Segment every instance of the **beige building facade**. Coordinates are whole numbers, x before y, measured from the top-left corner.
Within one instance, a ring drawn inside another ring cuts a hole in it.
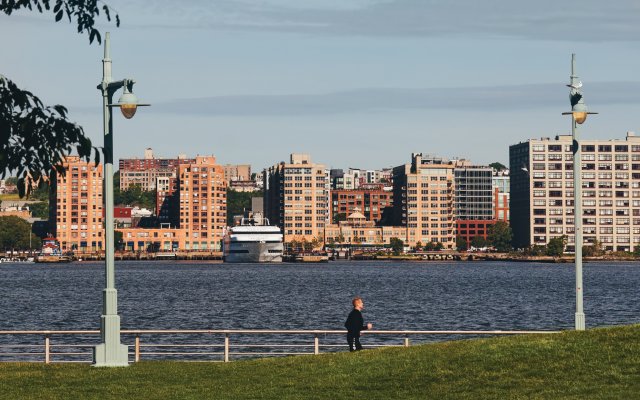
[[[309,154],[291,154],[289,163],[282,162],[269,168],[264,175],[265,198],[264,202],[265,212],[271,223],[280,227],[283,232],[285,242],[300,241],[322,240],[324,236],[324,229],[329,220],[330,215],[329,200],[329,179],[328,172],[323,164],[312,163]]]
[[[511,169],[510,198],[511,223],[514,235],[514,244],[518,247],[526,247],[536,244],[546,244],[552,239],[564,235],[568,236],[567,250],[574,251],[574,215],[572,138],[568,135],[561,135],[554,138],[531,139],[526,142],[510,146],[510,165]],[[640,138],[629,132],[624,140],[580,140],[582,165],[582,213],[584,245],[592,245],[597,239],[605,250],[620,251],[631,251],[640,244]]]
[[[251,165],[247,164],[235,165],[229,164],[223,165],[224,173],[224,177],[227,182],[238,181],[251,181]]]
[[[407,244],[409,240],[407,227],[397,226],[376,226],[374,221],[367,220],[366,216],[356,210],[355,212],[346,217],[346,221],[342,221],[337,224],[329,224],[325,226],[324,233],[324,243],[327,244],[358,246],[371,246],[382,247],[391,244],[390,239],[395,237]]]
[[[445,249],[455,249],[454,171],[457,162],[437,157],[420,154],[412,154],[411,163],[393,168],[393,225],[407,227],[407,241],[404,243],[413,246],[420,241],[423,245],[428,242],[442,243]]]

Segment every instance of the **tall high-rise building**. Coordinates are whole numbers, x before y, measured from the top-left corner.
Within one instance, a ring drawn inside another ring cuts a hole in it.
[[[323,237],[325,225],[330,217],[329,200],[329,175],[323,164],[313,164],[308,154],[291,154],[289,163],[282,162],[274,165],[265,172],[265,189],[264,206],[266,214],[272,224],[278,225],[283,230],[285,242],[319,239]]]
[[[52,185],[50,196],[50,233],[57,238],[63,251],[76,250],[81,252],[102,250],[104,246],[103,209],[103,166],[81,160],[78,156],[67,156],[62,164],[65,169],[64,175],[53,172],[50,181]]]
[[[215,156],[199,156],[191,163],[178,165],[178,172],[177,191],[179,198],[179,227],[185,231],[185,246],[187,250],[219,250],[226,225],[227,204],[226,197],[226,183],[223,168],[215,162]]]
[[[515,246],[521,248],[536,244],[547,244],[551,238],[568,235],[568,251],[574,250],[574,215],[572,138],[568,135],[559,135],[554,138],[533,139],[510,146],[510,199],[511,221]],[[640,138],[629,132],[624,140],[580,140],[582,159],[582,199],[583,245],[592,245],[597,239],[605,250],[630,251],[640,244]]]
[[[446,159],[430,156],[425,156],[421,154],[412,154],[411,163],[393,168],[393,203],[392,226],[406,226],[408,230],[409,245],[414,245],[418,242],[441,242],[447,250],[455,247],[454,206],[454,173],[455,163]]]
[[[456,221],[457,235],[463,237],[468,243],[476,236],[487,238],[490,226],[494,224],[494,192],[492,182],[493,168],[486,166],[477,166],[471,165],[467,160],[460,160],[454,171],[455,179],[455,217]]]

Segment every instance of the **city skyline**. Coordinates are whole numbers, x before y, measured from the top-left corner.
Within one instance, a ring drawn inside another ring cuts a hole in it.
[[[638,28],[635,23],[638,11],[632,1],[621,1],[614,8],[594,1],[549,2],[521,5],[501,0],[481,6],[469,1],[424,3],[417,1],[308,1],[303,5],[287,0],[224,2],[184,1],[177,8],[170,2],[145,3],[116,0],[107,2],[121,16],[122,27],[100,20],[100,31],[111,31],[114,75],[135,78],[138,98],[154,106],[141,110],[131,122],[115,118],[115,159],[137,157],[149,146],[162,156],[184,153],[190,156],[215,154],[221,164],[250,163],[256,172],[296,152],[308,153],[328,167],[374,169],[398,165],[412,152],[423,152],[450,158],[467,158],[477,164],[508,163],[508,145],[536,137],[549,137],[570,132],[570,122],[560,113],[569,110],[566,91],[571,53],[575,52],[587,102],[598,114],[581,133],[585,140],[624,136],[624,132],[638,130],[634,116],[639,100],[634,97],[640,83],[635,77]],[[100,96],[95,87],[100,77],[102,46],[88,44],[87,36],[76,34],[72,24],[54,22],[52,14],[19,13],[1,17],[0,32],[13,39],[2,44],[5,61],[2,73],[49,104],[63,104],[70,109],[70,118],[83,126],[96,145],[102,146]]]

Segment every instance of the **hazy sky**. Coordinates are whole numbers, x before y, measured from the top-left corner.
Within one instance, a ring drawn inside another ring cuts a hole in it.
[[[337,168],[379,168],[407,163],[412,152],[468,158],[477,163],[508,162],[508,145],[534,138],[570,133],[570,120],[560,114],[569,109],[568,88],[571,52],[577,53],[577,68],[589,109],[601,113],[590,117],[581,130],[582,137],[603,139],[624,138],[626,131],[640,130],[640,82],[635,73],[640,67],[640,3],[636,0],[599,1],[593,0],[540,0],[533,2],[506,0],[253,0],[231,1],[201,0],[166,1],[106,0],[119,14],[122,22],[120,29],[102,19],[99,29],[111,32],[114,79],[136,78],[135,94],[154,106],[141,109],[133,120],[115,119],[115,158],[141,156],[146,147],[152,147],[157,156],[172,157],[182,152],[189,156],[214,154],[221,163],[251,163],[255,171],[287,158],[290,152],[309,152],[313,160]],[[54,22],[52,14],[22,13],[10,16],[0,15],[0,73],[40,96],[45,103],[67,105],[71,119],[82,125],[95,143],[102,145],[101,96],[95,87],[101,80],[102,45],[89,45],[87,36],[77,34],[75,25]]]

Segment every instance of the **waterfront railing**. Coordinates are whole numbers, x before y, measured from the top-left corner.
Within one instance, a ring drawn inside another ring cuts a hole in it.
[[[122,330],[123,343],[129,345],[131,363],[143,360],[209,361],[229,362],[233,359],[311,354],[316,355],[323,353],[347,350],[346,330],[280,330],[240,329],[238,330]],[[22,331],[0,331],[0,361],[42,362],[47,363],[92,362],[92,348],[98,344],[100,332],[96,330],[26,330]],[[487,336],[542,334],[552,334],[560,331],[533,331],[525,330],[515,331],[491,330],[371,330],[363,333],[363,343],[365,348],[372,348],[401,346],[408,347],[413,343],[422,343],[435,341],[434,337],[446,340]]]

